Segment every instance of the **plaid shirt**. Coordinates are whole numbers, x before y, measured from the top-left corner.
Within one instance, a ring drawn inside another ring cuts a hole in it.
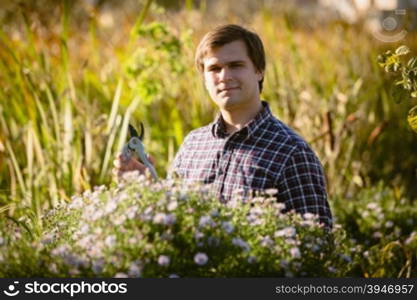
[[[221,114],[213,122],[208,125],[192,131],[187,135],[176,156],[170,171],[170,178],[175,173],[188,184],[197,181],[212,185],[220,200],[225,202],[231,199],[234,191],[242,192],[243,198],[247,199],[257,191],[263,191],[267,189],[277,189],[277,199],[286,205],[285,211],[293,210],[302,214],[308,212],[318,215],[321,222],[330,228],[332,224],[332,216],[327,200],[325,180],[322,167],[317,157],[307,143],[291,129],[273,116],[267,103],[263,101],[263,110],[245,127],[230,135],[226,133]]]

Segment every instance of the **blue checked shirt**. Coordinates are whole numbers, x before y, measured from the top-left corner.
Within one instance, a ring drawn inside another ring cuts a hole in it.
[[[285,204],[285,211],[293,210],[302,214],[309,212],[318,215],[321,222],[328,227],[332,227],[332,216],[327,199],[325,179],[320,161],[307,143],[291,129],[273,116],[267,103],[263,101],[263,110],[243,128],[229,135],[226,133],[221,114],[217,117],[215,121],[206,126],[194,130],[187,135],[177,154],[171,167],[169,177],[177,175],[187,183],[200,182],[207,184],[211,184],[220,200],[226,202],[230,200],[235,192],[239,192],[245,200],[259,192],[269,189],[277,189],[277,200]]]

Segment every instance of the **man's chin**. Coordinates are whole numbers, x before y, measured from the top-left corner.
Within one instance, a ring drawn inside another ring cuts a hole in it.
[[[236,106],[239,105],[240,102],[239,99],[238,99],[231,97],[224,97],[215,102],[220,109],[228,109]]]

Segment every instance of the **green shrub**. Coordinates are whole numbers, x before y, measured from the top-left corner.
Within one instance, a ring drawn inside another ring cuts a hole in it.
[[[74,196],[70,202],[55,208],[42,217],[43,229],[39,235],[32,236],[26,231],[3,233],[3,242],[1,248],[0,277],[66,276],[109,277],[118,276],[145,277],[162,277],[173,276],[188,277],[327,276],[346,276],[356,265],[356,248],[350,249],[343,230],[337,226],[330,234],[318,223],[314,215],[282,214],[283,205],[274,201],[273,194],[277,191],[269,190],[263,197],[259,196],[246,203],[239,200],[239,194],[228,204],[220,203],[210,192],[210,186],[184,186],[172,181],[150,182],[143,177],[130,174],[128,180],[109,189],[102,186],[78,196]]]
[[[368,189],[364,189],[350,199],[335,197],[332,202],[336,220],[346,231],[351,242],[361,246],[363,254],[360,265],[364,276],[377,277],[404,277],[417,276],[417,233],[415,229],[417,224],[417,208],[411,200],[402,197],[400,193],[387,187],[381,182],[376,186]]]

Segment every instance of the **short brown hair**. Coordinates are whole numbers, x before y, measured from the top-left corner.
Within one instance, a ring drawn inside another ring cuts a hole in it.
[[[217,48],[234,41],[238,40],[242,40],[246,47],[248,55],[258,72],[264,72],[266,64],[265,59],[265,53],[262,41],[258,35],[238,25],[232,24],[226,25],[220,26],[209,32],[203,37],[198,46],[196,51],[195,62],[197,68],[201,73],[204,72],[204,64],[203,60],[209,50]],[[259,82],[259,91],[262,91],[264,77]]]

